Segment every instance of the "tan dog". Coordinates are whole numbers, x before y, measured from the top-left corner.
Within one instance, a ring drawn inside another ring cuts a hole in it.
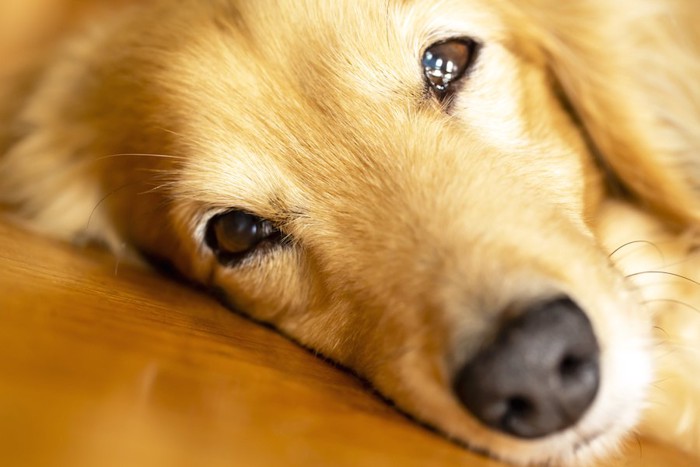
[[[54,53],[39,54],[38,66],[23,66],[19,78],[5,79],[0,142],[0,198],[42,231],[72,241],[102,241],[121,256],[135,252],[173,265],[180,273],[216,292],[228,306],[271,324],[295,340],[355,370],[408,413],[469,446],[514,463],[572,463],[608,453],[649,408],[642,432],[663,437],[692,452],[700,452],[700,323],[695,229],[700,225],[700,7],[695,0],[560,0],[290,1],[184,0],[152,2],[96,17]]]

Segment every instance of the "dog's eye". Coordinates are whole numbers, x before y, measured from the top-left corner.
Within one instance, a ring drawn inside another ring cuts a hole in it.
[[[280,233],[271,222],[248,213],[240,211],[229,211],[213,217],[209,222],[206,230],[205,241],[216,255],[218,260],[223,263],[230,263],[240,259],[267,241],[278,238]]]
[[[464,76],[467,71],[473,63],[476,56],[477,48],[477,43],[469,39],[451,39],[446,41],[436,43],[427,48],[423,54],[422,63],[424,74],[430,86],[442,97],[450,90],[450,86]]]

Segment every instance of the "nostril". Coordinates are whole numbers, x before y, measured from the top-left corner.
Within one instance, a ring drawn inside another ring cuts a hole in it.
[[[467,409],[488,426],[522,438],[532,438],[544,436],[571,426],[581,418],[595,398],[599,382],[599,348],[590,322],[583,311],[572,301],[566,298],[555,300],[529,308],[501,327],[492,343],[486,346],[461,369],[455,381],[455,392]]]
[[[575,379],[580,371],[583,365],[583,361],[575,356],[568,355],[564,357],[559,365],[559,373],[562,379],[562,380],[566,381]]]
[[[524,419],[528,417],[533,413],[535,409],[532,403],[526,398],[522,396],[515,396],[508,400],[506,413],[504,417],[504,424],[507,425],[509,419]]]
[[[562,382],[575,384],[585,377],[587,373],[595,371],[596,363],[590,358],[584,358],[572,355],[566,355],[561,361],[558,368],[560,378]]]

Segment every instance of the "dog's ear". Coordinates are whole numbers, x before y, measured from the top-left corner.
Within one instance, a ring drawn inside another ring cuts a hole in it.
[[[526,0],[519,5],[519,17],[529,25],[529,40],[535,40],[544,64],[549,67],[568,107],[580,125],[600,163],[612,182],[643,206],[677,227],[700,225],[700,85],[700,8],[691,0],[672,0],[614,1],[602,0],[555,2],[544,0]]]

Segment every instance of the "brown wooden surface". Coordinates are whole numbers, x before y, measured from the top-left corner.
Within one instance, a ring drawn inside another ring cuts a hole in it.
[[[322,361],[268,329],[229,312],[203,294],[149,272],[122,265],[117,269],[111,256],[59,244],[15,228],[0,218],[0,465],[5,466],[356,466],[497,466],[496,462],[482,459],[406,419],[364,388],[356,378]],[[692,466],[694,462],[650,444],[631,443],[628,455],[612,461],[611,466]]]

